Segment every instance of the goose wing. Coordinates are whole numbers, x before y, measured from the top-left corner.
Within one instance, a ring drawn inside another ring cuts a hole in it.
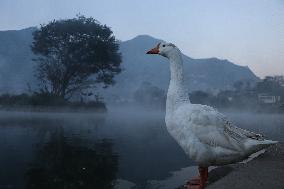
[[[208,145],[212,147],[219,147],[235,151],[243,151],[245,147],[245,142],[249,139],[259,140],[263,140],[263,136],[259,134],[239,128],[235,126],[222,114],[213,108],[208,106],[201,105],[197,105],[197,109],[191,113],[191,124],[192,130],[197,138],[203,143]]]

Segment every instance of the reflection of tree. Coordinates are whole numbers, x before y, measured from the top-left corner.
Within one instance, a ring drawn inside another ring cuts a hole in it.
[[[82,140],[65,138],[61,129],[61,132],[56,132],[51,136],[51,140],[40,149],[36,160],[26,174],[27,178],[27,183],[26,188],[55,189],[87,189],[91,188],[108,189],[113,187],[118,165],[118,157],[112,152],[112,143],[107,140],[98,141],[93,146],[82,145]]]

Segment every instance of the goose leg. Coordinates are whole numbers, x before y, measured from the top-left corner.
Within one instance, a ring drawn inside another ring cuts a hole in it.
[[[208,171],[208,167],[205,168],[206,174],[205,173],[206,181],[205,180],[206,184],[208,182],[208,178],[209,174]]]
[[[199,168],[200,180],[200,189],[204,189],[207,181],[208,179],[208,167],[201,167],[199,166],[198,170]]]
[[[188,182],[187,183],[185,186],[185,189],[204,189],[207,181],[208,179],[208,167],[202,167],[200,166],[198,167],[199,171],[199,176],[195,178],[194,178]]]

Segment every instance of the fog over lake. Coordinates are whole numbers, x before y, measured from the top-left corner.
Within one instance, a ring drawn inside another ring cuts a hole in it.
[[[90,183],[95,188],[106,187],[115,180],[124,180],[145,188],[156,188],[150,185],[149,181],[157,180],[161,181],[171,177],[173,171],[179,171],[183,168],[194,166],[193,162],[186,156],[178,145],[168,133],[165,126],[164,117],[165,113],[161,112],[134,108],[111,108],[107,114],[85,113],[41,113],[19,112],[0,112],[0,188],[26,188],[37,185],[38,180],[43,179],[59,174],[69,178],[77,178],[87,182],[89,174],[99,178],[100,182]],[[284,117],[280,114],[267,114],[224,112],[234,123],[240,127],[264,134],[265,136],[274,140],[283,141],[284,135]],[[76,185],[76,179],[72,181],[71,185]]]

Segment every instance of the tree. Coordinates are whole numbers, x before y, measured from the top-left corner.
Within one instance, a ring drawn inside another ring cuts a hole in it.
[[[273,76],[275,77],[270,76],[266,76],[264,79],[257,83],[256,87],[255,88],[256,92],[261,93],[265,93],[270,95],[279,96],[280,96],[280,101],[283,102],[284,102],[284,87],[283,85],[284,81],[281,79],[284,78],[284,77],[280,76]]]
[[[256,87],[256,91],[259,93],[267,93],[277,95],[282,95],[284,91],[284,87],[279,83],[275,77],[268,76],[264,78],[264,79],[257,83]]]
[[[195,104],[206,104],[210,105],[211,99],[214,97],[211,94],[203,91],[195,91],[193,92],[189,95],[189,97],[191,102]]]
[[[76,18],[63,20],[54,20],[45,25],[41,25],[40,29],[34,32],[33,35],[34,41],[31,48],[34,53],[39,56],[34,60],[37,64],[36,67],[35,74],[39,81],[41,91],[47,93],[64,98],[70,98],[74,93],[91,87],[98,83],[103,83],[105,87],[114,83],[113,79],[114,75],[120,73],[121,55],[118,51],[119,49],[119,45],[110,28],[105,25],[101,25],[99,22],[92,18],[88,18],[79,15]]]
[[[241,91],[244,85],[244,82],[242,81],[238,81],[234,83],[233,86],[236,91]]]
[[[160,108],[164,108],[165,107],[166,97],[165,91],[153,85],[149,82],[142,82],[140,86],[134,93],[134,100],[139,103],[143,104],[145,106],[156,107]]]

